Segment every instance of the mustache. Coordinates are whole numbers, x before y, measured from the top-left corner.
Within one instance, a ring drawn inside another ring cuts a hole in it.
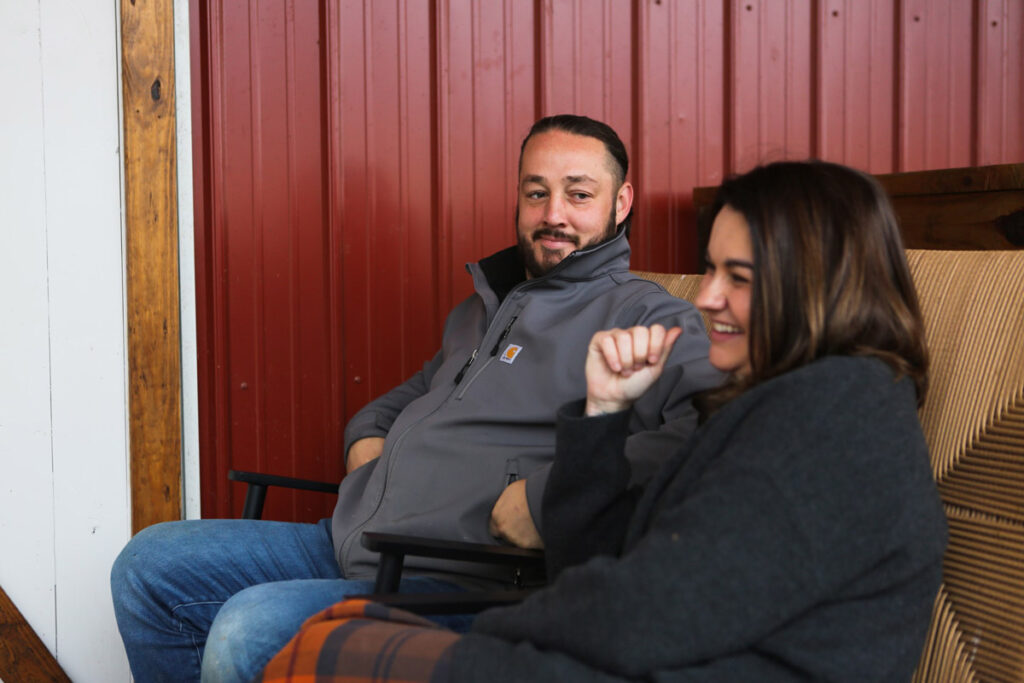
[[[555,239],[564,240],[572,242],[575,246],[579,246],[580,240],[577,235],[570,234],[563,231],[551,228],[541,228],[534,231],[531,236],[533,241],[536,241],[544,237],[551,237]]]

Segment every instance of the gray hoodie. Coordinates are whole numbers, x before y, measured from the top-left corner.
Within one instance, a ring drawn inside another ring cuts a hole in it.
[[[345,449],[361,437],[386,436],[383,456],[351,472],[341,483],[332,525],[335,552],[343,575],[350,579],[373,578],[378,557],[363,548],[359,539],[364,530],[493,544],[488,528],[489,512],[505,487],[514,480],[525,477],[531,514],[540,529],[542,494],[554,455],[556,410],[564,403],[585,395],[584,360],[591,335],[602,329],[659,323],[684,329],[660,381],[635,405],[630,431],[664,430],[637,436],[630,450],[635,479],[644,480],[658,466],[649,455],[667,450],[641,445],[695,428],[696,418],[689,399],[692,393],[717,384],[722,378],[707,362],[708,342],[701,316],[691,304],[668,294],[661,287],[629,273],[629,245],[622,233],[606,243],[571,254],[543,277],[526,280],[514,246],[468,267],[477,291],[448,314],[441,349],[414,377],[359,410],[346,427]],[[442,576],[469,585],[510,581],[509,570],[449,561],[409,557],[405,565],[418,574]]]

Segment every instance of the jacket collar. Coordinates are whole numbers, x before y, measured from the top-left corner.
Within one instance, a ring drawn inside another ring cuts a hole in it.
[[[602,243],[570,254],[541,278],[535,278],[532,282],[563,281],[582,281],[594,279],[615,272],[629,271],[630,247],[624,232],[621,228],[615,237]],[[500,302],[511,289],[525,280],[525,267],[520,257],[516,245],[502,250],[476,263],[467,264],[466,268],[473,278],[476,291],[482,294],[484,289],[494,293]]]

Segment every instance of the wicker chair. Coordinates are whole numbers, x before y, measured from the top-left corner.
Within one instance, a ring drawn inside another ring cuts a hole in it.
[[[909,251],[908,257],[923,307],[932,362],[931,388],[920,416],[931,453],[935,476],[947,511],[951,539],[944,560],[944,584],[937,599],[929,638],[915,681],[965,681],[1024,680],[1024,252],[945,252]]]
[[[931,362],[929,395],[919,414],[930,451],[935,477],[946,509],[950,538],[944,562],[944,582],[936,601],[929,635],[914,682],[1024,681],[1024,251],[942,251],[908,250],[908,260],[921,301]],[[650,273],[638,273],[665,286],[674,295],[693,300],[701,277]]]

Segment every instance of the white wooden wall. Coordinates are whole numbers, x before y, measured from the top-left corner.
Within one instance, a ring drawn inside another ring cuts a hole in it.
[[[75,682],[129,681],[131,676],[113,617],[109,586],[110,565],[131,534],[128,465],[125,316],[120,93],[119,10],[116,0],[0,0],[0,584]],[[187,517],[199,517],[196,394],[188,25],[187,0],[175,0],[181,272],[185,500]]]
[[[109,591],[109,569],[130,532],[127,460],[126,359],[120,138],[118,5],[108,0],[1,0],[0,5],[0,584],[74,681],[129,681],[127,662],[116,631]]]

